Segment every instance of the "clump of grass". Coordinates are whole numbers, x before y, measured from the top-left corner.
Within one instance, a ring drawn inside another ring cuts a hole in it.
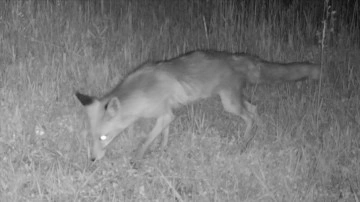
[[[280,1],[158,1],[47,1],[30,0],[26,1],[1,1],[0,6],[0,102],[0,185],[1,199],[5,201],[68,200],[136,201],[141,200],[186,201],[305,201],[358,200],[359,168],[359,96],[355,93],[360,84],[358,75],[359,20],[346,2],[325,6],[296,1],[286,5]],[[287,61],[311,60],[322,64],[326,77],[321,86],[307,83],[300,90],[289,84],[249,88],[250,97],[257,103],[263,123],[253,130],[256,136],[245,153],[241,153],[239,148],[243,127],[241,120],[222,112],[218,99],[210,100],[177,111],[178,118],[171,126],[171,135],[167,152],[161,152],[155,149],[144,160],[144,168],[136,171],[130,168],[129,161],[133,151],[149,129],[142,121],[113,142],[105,159],[100,162],[92,163],[88,161],[89,137],[82,131],[86,124],[84,113],[80,105],[73,96],[74,90],[80,90],[96,95],[102,95],[121,80],[128,72],[144,61],[167,59],[193,49],[212,49],[252,53],[273,61]],[[322,17],[324,7],[328,14]],[[354,10],[359,2],[355,1],[353,5]],[[321,33],[320,38],[316,38],[316,33]],[[321,38],[321,48],[317,40]]]

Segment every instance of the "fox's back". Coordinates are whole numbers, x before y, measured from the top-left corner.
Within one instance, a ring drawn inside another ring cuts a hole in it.
[[[201,52],[193,52],[188,54],[160,64],[158,65],[157,70],[162,72],[166,75],[177,81],[183,87],[190,99],[194,99],[205,98],[217,93],[221,89],[230,84],[232,85],[239,82],[241,75],[235,72],[233,69],[226,53],[218,55],[207,52]]]

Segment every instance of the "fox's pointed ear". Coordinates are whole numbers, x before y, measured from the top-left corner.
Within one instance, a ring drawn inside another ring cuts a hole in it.
[[[120,102],[118,98],[116,97],[112,97],[106,105],[108,106],[105,107],[107,112],[108,112],[110,116],[114,117],[118,112],[119,111],[121,106],[120,107]]]
[[[87,95],[82,94],[78,92],[75,93],[76,96],[83,106],[87,106],[92,104],[94,102],[95,98]]]

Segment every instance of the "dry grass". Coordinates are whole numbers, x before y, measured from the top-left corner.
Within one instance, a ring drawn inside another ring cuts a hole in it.
[[[357,201],[360,194],[360,107],[358,90],[360,86],[359,51],[359,19],[354,18],[346,2],[332,7],[338,14],[323,17],[322,5],[294,4],[288,7],[275,0],[265,3],[261,0],[222,3],[195,1],[128,1],[122,0],[89,2],[40,0],[4,1],[0,1],[0,157],[0,201]],[[126,73],[144,61],[165,59],[193,49],[211,49],[247,52],[275,61],[296,61],[307,60],[322,63],[327,76],[319,89],[319,84],[306,82],[298,88],[293,84],[250,87],[246,95],[256,103],[263,123],[253,130],[256,136],[245,153],[241,153],[239,147],[244,126],[238,118],[223,112],[218,99],[207,100],[175,111],[178,117],[172,124],[167,152],[160,152],[154,146],[151,153],[147,155],[141,170],[133,170],[129,163],[133,151],[143,140],[151,127],[151,121],[141,121],[116,139],[111,145],[105,159],[93,164],[88,159],[89,142],[85,131],[85,114],[73,94],[75,89],[101,96],[124,77]],[[320,22],[326,18],[327,28],[323,29]],[[323,48],[318,46],[323,40]]]

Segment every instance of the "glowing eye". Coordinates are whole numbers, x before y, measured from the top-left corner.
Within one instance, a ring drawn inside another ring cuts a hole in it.
[[[100,135],[100,140],[102,140],[102,141],[107,139],[107,136],[106,135],[102,135],[101,137]]]

